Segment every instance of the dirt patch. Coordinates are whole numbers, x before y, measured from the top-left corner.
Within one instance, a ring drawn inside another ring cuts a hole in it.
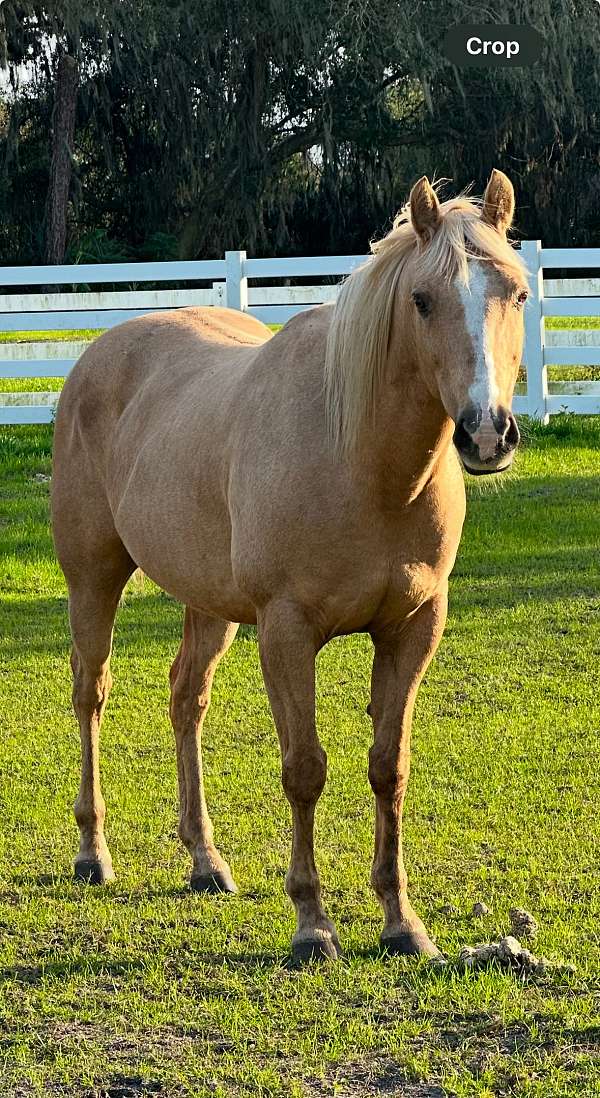
[[[175,1095],[183,1095],[184,1091],[179,1088],[174,1091],[170,1086],[167,1091],[160,1082],[147,1081],[135,1076],[116,1076],[109,1085],[82,1091],[81,1098],[139,1098],[152,1095],[156,1098],[175,1098]]]
[[[157,1081],[145,1080],[137,1076],[117,1075],[108,1083],[92,1087],[70,1086],[58,1084],[46,1084],[44,1092],[52,1098],[184,1098],[186,1091],[176,1085],[164,1085]],[[18,1085],[9,1092],[2,1092],[9,1098],[30,1098],[39,1092],[28,1085]]]
[[[80,1045],[92,1042],[106,1051],[107,1056],[117,1060],[132,1057],[147,1057],[158,1054],[174,1058],[199,1039],[210,1041],[211,1045],[220,1048],[224,1041],[223,1036],[219,1033],[189,1029],[179,1026],[164,1026],[148,1028],[141,1031],[133,1030],[122,1033],[111,1031],[99,1024],[75,1020],[54,1022],[47,1026],[46,1033],[57,1045],[70,1044]]]
[[[448,1093],[437,1084],[424,1081],[411,1081],[407,1079],[404,1071],[392,1058],[378,1057],[373,1060],[341,1065],[324,1079],[303,1082],[305,1093],[312,1098],[369,1098],[379,1096],[390,1098],[449,1098]]]

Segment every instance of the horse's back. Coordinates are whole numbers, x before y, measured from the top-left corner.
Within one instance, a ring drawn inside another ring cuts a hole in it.
[[[133,319],[106,332],[87,348],[69,375],[60,397],[57,414],[57,430],[59,434],[66,418],[77,414],[83,423],[96,417],[93,413],[94,403],[98,414],[120,411],[140,386],[155,376],[162,377],[165,382],[182,377],[191,372],[195,374],[218,360],[220,351],[225,358],[234,350],[258,348],[271,337],[270,329],[248,314],[220,308],[187,308],[150,314]]]
[[[135,433],[137,424],[147,430],[172,430],[172,424],[189,408],[191,395],[202,393],[206,380],[208,390],[215,391],[215,374],[222,380],[222,401],[227,390],[256,352],[271,336],[270,329],[247,314],[219,308],[188,308],[150,314],[133,319],[106,332],[87,348],[67,378],[58,403],[54,443],[55,464],[59,469],[64,455],[81,460],[81,451],[87,451],[97,459],[113,453],[116,435]]]
[[[124,497],[134,494],[150,516],[161,495],[174,496],[178,486],[194,476],[192,452],[196,436],[227,430],[227,409],[251,359],[272,334],[267,327],[248,315],[221,308],[201,309],[192,308],[153,314],[131,320],[103,334],[84,352],[65,382],[58,406],[55,425],[52,496],[55,539],[62,563],[76,551],[84,529],[88,529],[91,538],[110,537],[119,525],[116,516]],[[211,460],[216,460],[221,447],[212,446]],[[176,466],[173,483],[163,484]]]
[[[232,309],[217,307],[194,307],[171,311],[166,315],[177,325],[191,325],[199,337],[214,343],[259,346],[272,336],[270,329],[260,321],[247,313]]]

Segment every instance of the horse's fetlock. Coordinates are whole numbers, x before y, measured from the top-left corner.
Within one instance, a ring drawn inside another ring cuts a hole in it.
[[[399,867],[395,859],[391,859],[387,862],[378,864],[373,866],[371,874],[371,883],[373,888],[377,895],[384,896],[393,893],[398,895],[406,891],[407,883],[406,874]]]
[[[287,894],[294,905],[300,905],[306,903],[310,903],[314,901],[318,886],[316,878],[308,876],[299,876],[295,874],[289,873],[286,878],[285,886]]]
[[[104,802],[98,802],[93,805],[81,805],[76,801],[74,807],[74,814],[77,824],[81,827],[91,828],[97,830],[103,827],[106,816],[106,807]]]
[[[178,837],[186,848],[190,849],[194,844],[194,831],[190,828],[187,817],[181,817],[178,826]]]

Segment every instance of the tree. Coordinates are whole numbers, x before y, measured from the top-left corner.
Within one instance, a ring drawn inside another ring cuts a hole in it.
[[[209,256],[242,246],[255,253],[365,250],[370,235],[383,229],[419,174],[451,176],[456,187],[472,183],[481,190],[492,166],[502,167],[516,181],[521,231],[561,244],[588,243],[599,230],[599,51],[600,7],[584,0],[497,0],[494,21],[533,23],[547,40],[546,56],[532,69],[456,70],[444,55],[441,42],[449,26],[483,19],[481,5],[458,0],[382,0],[212,0],[68,0],[26,5],[7,0],[0,6],[0,41],[11,75],[10,111],[0,132],[5,171],[0,174],[0,252],[39,259],[54,233],[48,193],[60,195],[58,223],[64,224],[66,178],[71,164],[69,253],[100,254]],[[57,135],[60,57],[67,55],[77,61],[79,77],[74,142]],[[19,84],[18,74],[25,59],[34,77]]]
[[[63,262],[66,248],[67,218],[77,99],[79,68],[77,61],[67,53],[60,51],[56,65],[55,100],[52,123],[52,151],[46,211],[46,240],[45,259],[48,264],[59,264]]]
[[[35,83],[39,97],[53,102],[51,125],[49,130],[48,181],[45,205],[45,258],[48,263],[61,263],[64,258],[67,233],[67,218],[72,168],[80,68],[82,64],[88,83],[93,69],[111,62],[110,43],[116,44],[119,36],[127,37],[132,43],[140,43],[140,18],[144,4],[123,4],[118,0],[105,4],[83,0],[52,0],[48,3],[20,3],[13,0],[5,0],[0,9],[0,57],[9,70],[15,100],[14,108],[19,114],[16,96],[21,72],[26,83]]]

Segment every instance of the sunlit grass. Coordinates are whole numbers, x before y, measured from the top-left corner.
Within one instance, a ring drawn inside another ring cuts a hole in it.
[[[4,332],[0,331],[0,343],[61,342],[59,341],[82,340],[90,340],[101,334],[104,329],[84,329],[80,330],[50,331]]]
[[[285,966],[294,917],[282,890],[290,839],[289,812],[280,787],[280,753],[261,679],[254,632],[244,629],[218,672],[205,738],[207,792],[219,844],[234,868],[241,894],[228,900],[187,893],[188,858],[176,838],[177,797],[174,746],[167,714],[167,670],[180,642],[181,608],[146,579],[131,585],[118,615],[113,666],[115,682],[103,727],[102,748],[108,834],[118,879],[111,888],[90,891],[71,882],[70,867],[77,843],[71,808],[78,782],[78,739],[71,709],[65,586],[53,556],[48,521],[51,427],[0,428],[0,844],[0,1091],[1,1095],[114,1096],[355,1096],[380,1093],[413,1098],[519,1096],[545,1098],[599,1095],[600,882],[598,872],[598,805],[600,798],[600,706],[596,669],[600,645],[600,558],[599,551],[600,421],[557,416],[549,429],[526,423],[526,444],[511,475],[494,491],[469,481],[469,516],[451,587],[449,627],[418,699],[405,833],[412,898],[446,954],[507,931],[509,906],[528,907],[542,924],[536,951],[577,966],[572,976],[559,969],[540,980],[524,980],[496,970],[475,974],[441,971],[375,954],[381,918],[369,885],[374,810],[368,783],[370,641],[363,635],[331,642],[318,665],[318,717],[330,774],[318,812],[317,848],[326,904],[337,921],[346,957],[334,968],[294,973]],[[492,913],[482,921],[469,915],[474,900],[485,900]]]

